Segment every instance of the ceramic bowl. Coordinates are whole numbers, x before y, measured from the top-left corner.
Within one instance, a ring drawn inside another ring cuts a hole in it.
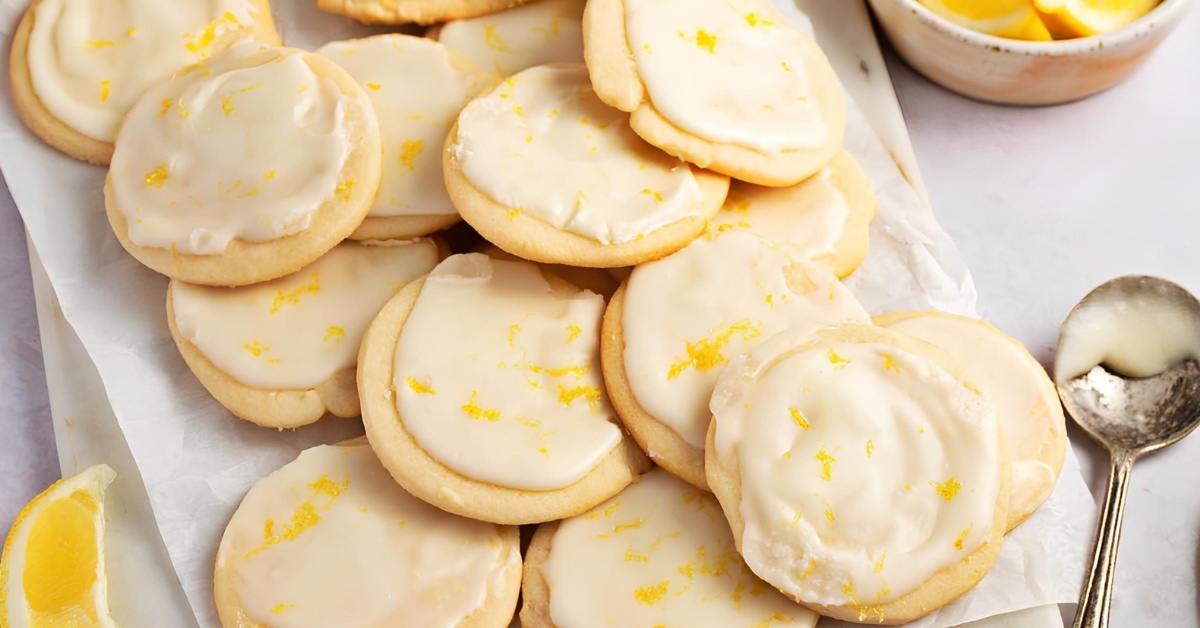
[[[1184,16],[1189,0],[1165,0],[1148,14],[1124,28],[1092,37],[1046,42],[1031,42],[1007,39],[979,33],[953,23],[935,14],[915,0],[869,0],[880,26],[898,53],[914,68],[938,84],[969,97],[990,102],[1021,105],[1043,105],[1063,103],[1086,97],[1111,87],[1129,76],[1171,32]]]

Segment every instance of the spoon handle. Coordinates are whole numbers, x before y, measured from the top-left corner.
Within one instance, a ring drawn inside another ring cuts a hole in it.
[[[1103,508],[1099,514],[1098,530],[1092,551],[1092,562],[1083,590],[1073,628],[1108,628],[1117,555],[1130,476],[1135,457],[1125,452],[1114,453],[1111,462],[1107,492]]]

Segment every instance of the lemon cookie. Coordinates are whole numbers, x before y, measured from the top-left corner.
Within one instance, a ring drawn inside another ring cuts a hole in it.
[[[606,300],[612,297],[620,285],[620,281],[614,277],[605,269],[577,267],[553,264],[542,264],[538,266],[544,271],[558,277],[579,288],[590,291],[603,296]],[[511,261],[522,261],[521,259],[489,243],[476,250],[494,260]]]
[[[360,413],[356,376],[356,362],[364,330],[383,305],[409,282],[430,272],[440,260],[438,245],[429,239],[407,243],[369,245],[347,242],[338,246],[306,268],[274,281],[234,288],[200,286],[172,280],[168,290],[167,307],[169,328],[182,356],[205,389],[236,416],[265,427],[292,428],[315,422],[328,412],[339,417],[357,417]]]
[[[413,23],[425,25],[451,20],[470,18],[495,13],[522,4],[529,0],[317,0],[318,7],[324,11],[352,18],[366,24],[395,25]]]
[[[748,231],[835,273],[840,278],[845,278],[854,272],[866,257],[869,245],[869,227],[877,212],[878,202],[869,179],[857,162],[845,151],[840,151],[829,164],[815,175],[796,185],[782,188],[763,187],[738,181],[733,182],[724,209],[712,220],[716,231]]]
[[[476,65],[505,78],[530,67],[552,63],[583,62],[582,21],[585,0],[535,0],[528,4],[484,17],[453,21],[433,28],[428,34],[450,48],[468,56]]]
[[[731,358],[750,351],[759,343],[791,327],[800,325],[823,326],[850,322],[868,324],[871,319],[851,293],[830,274],[811,268],[748,233],[728,232],[709,240],[703,237],[676,254],[637,267],[607,308],[602,335],[602,358],[605,380],[612,402],[632,436],[656,463],[694,486],[707,490],[704,467],[704,444],[711,416],[708,406],[717,379]]]
[[[538,262],[597,267],[627,266],[656,259],[676,251],[698,236],[727,196],[728,178],[698,169],[666,155],[641,140],[629,127],[628,116],[596,99],[583,64],[537,66],[513,76],[489,94],[467,105],[447,140],[444,171],[449,195],[465,220],[484,237],[510,253]]]
[[[350,237],[354,239],[399,239],[423,236],[453,225],[461,219],[446,193],[442,169],[441,148],[456,117],[466,103],[480,92],[492,86],[496,79],[476,67],[466,58],[431,40],[399,34],[386,34],[358,40],[331,42],[316,52],[333,60],[357,80],[369,96],[379,122],[383,146],[383,178],[374,204],[366,218]]]
[[[367,436],[383,462],[402,487],[446,511],[496,523],[538,523],[577,514],[614,495],[649,468],[649,461],[623,432],[603,390],[599,365],[599,328],[604,305],[603,297],[577,288],[527,262],[495,261],[479,253],[448,257],[425,279],[409,285],[383,309],[367,331],[359,361],[359,387]]]
[[[225,49],[235,41],[252,38],[273,45],[279,42],[267,0],[203,0],[181,3],[166,11],[159,0],[99,0],[84,2],[69,0],[34,0],[28,7],[13,38],[10,61],[10,85],[17,110],[27,127],[51,146],[75,158],[97,164],[108,164],[112,156],[114,140],[125,116],[142,94],[149,88]]]
[[[506,628],[514,614],[522,573],[518,528],[469,520],[438,510],[404,492],[386,473],[364,438],[305,450],[295,460],[256,483],[245,496],[225,529],[217,552],[213,591],[224,628],[261,628],[267,626],[441,626],[459,628]]]
[[[649,143],[700,166],[760,185],[787,186],[803,181],[829,162],[842,144],[845,124],[845,99],[837,78],[819,46],[767,0],[589,0],[584,17],[584,48],[592,82],[601,100],[631,114],[631,127]]]
[[[540,525],[527,554],[521,614],[522,628],[607,628],[611,626],[756,626],[814,628],[818,617],[779,594],[750,571],[736,551],[730,530],[715,497],[698,491],[662,471],[654,470],[613,498],[586,513],[568,519]]]
[[[915,620],[953,601],[979,582],[994,563],[1003,543],[1010,476],[992,401],[962,375],[963,368],[943,349],[881,327],[847,325],[811,333],[786,332],[764,343],[749,356],[735,359],[722,375],[711,402],[713,414],[706,449],[706,476],[732,527],[740,552],[752,570],[786,595],[821,614],[849,621],[896,624]]]
[[[1022,344],[984,321],[935,311],[893,313],[875,317],[875,323],[942,347],[966,367],[970,376],[993,398],[1007,451],[1011,459],[1012,487],[1008,509],[1007,529],[1012,530],[1030,516],[1052,493],[1063,464],[1067,444],[1063,411],[1054,386],[1045,371]]]
[[[345,71],[324,57],[292,49],[241,44],[150,90],[134,105],[119,134],[105,190],[107,215],[121,244],[140,262],[173,278],[204,285],[243,285],[273,279],[298,270],[330,250],[359,226],[374,201],[381,177],[379,128],[368,97]]]

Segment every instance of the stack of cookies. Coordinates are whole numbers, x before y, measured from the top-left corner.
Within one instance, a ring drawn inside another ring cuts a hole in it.
[[[265,0],[196,0],[167,8],[154,0],[34,0],[13,42],[12,82],[22,118],[46,142],[79,159],[110,166],[103,199],[116,238],[135,259],[170,278],[165,313],[179,351],[201,384],[237,417],[268,428],[295,428],[327,417],[362,417],[366,438],[311,449],[252,488],[229,523],[216,558],[215,596],[224,626],[508,626],[518,608],[523,626],[814,626],[819,615],[870,623],[906,623],[950,603],[977,584],[995,561],[1006,534],[1037,509],[1055,486],[1065,451],[1064,419],[1049,379],[1022,346],[984,322],[934,311],[869,315],[842,283],[864,260],[877,203],[869,178],[842,147],[846,99],[820,47],[767,0],[319,0],[322,8],[370,23],[432,25],[424,38],[396,33],[328,43],[313,53],[280,46]],[[533,535],[523,549],[518,525]]]

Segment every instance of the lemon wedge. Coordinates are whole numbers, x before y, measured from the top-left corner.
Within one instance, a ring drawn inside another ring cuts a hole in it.
[[[1050,32],[1041,20],[1031,0],[919,0],[922,4],[938,15],[971,30],[999,37],[1035,41],[1047,41],[1052,39]]]
[[[1148,13],[1159,4],[1161,0],[1034,0],[1034,4],[1042,19],[1054,37],[1060,39],[1086,37],[1114,30],[1125,26]]]
[[[71,478],[57,482],[26,505],[15,520],[0,556],[0,628],[115,628],[108,606],[104,548],[104,491],[116,475],[107,465],[97,465]]]

